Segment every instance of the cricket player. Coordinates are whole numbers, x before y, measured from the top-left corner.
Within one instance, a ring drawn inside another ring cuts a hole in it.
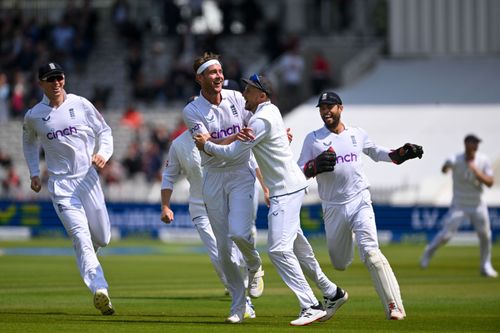
[[[325,126],[308,134],[304,141],[298,164],[303,170],[306,177],[316,177],[323,213],[327,243],[331,261],[335,269],[345,270],[353,260],[354,250],[354,233],[361,259],[370,272],[376,290],[384,307],[387,319],[396,320],[404,319],[405,313],[398,283],[389,263],[379,248],[374,214],[369,189],[369,183],[362,169],[361,153],[368,155],[372,160],[390,162],[400,164],[411,158],[422,157],[423,151],[421,146],[407,143],[402,147],[392,151],[376,145],[362,128],[348,126],[341,121],[343,106],[340,98],[335,92],[325,92],[320,95],[317,106]]]
[[[457,231],[464,220],[470,221],[477,232],[480,245],[480,274],[486,277],[494,278],[498,277],[498,273],[493,267],[491,261],[492,244],[490,222],[487,205],[482,198],[484,186],[491,187],[494,182],[493,170],[489,158],[485,155],[477,151],[481,141],[475,134],[468,134],[464,140],[464,152],[452,156],[447,159],[442,167],[442,172],[446,173],[451,170],[453,182],[453,195],[451,207],[446,218],[442,229],[434,238],[426,248],[420,262],[421,268],[427,268],[430,260],[440,246],[445,245]]]
[[[59,64],[51,62],[40,67],[38,73],[39,85],[44,93],[43,99],[25,114],[23,128],[23,152],[29,168],[31,180],[31,189],[38,193],[41,189],[39,162],[39,143],[43,149],[49,174],[48,190],[56,212],[72,241],[79,269],[84,282],[94,295],[94,305],[104,315],[112,315],[114,311],[108,292],[108,285],[96,254],[99,248],[107,246],[110,240],[110,223],[96,167],[102,169],[113,153],[113,140],[111,130],[101,115],[87,99],[73,94],[67,94],[64,89],[65,81],[65,73]]]
[[[201,164],[204,170],[203,187],[202,192],[208,215],[217,243],[218,251],[222,267],[232,299],[230,314],[225,321],[229,323],[242,323],[245,310],[245,284],[237,266],[231,259],[231,240],[236,244],[243,256],[249,271],[249,281],[248,292],[251,298],[261,296],[264,288],[262,264],[260,256],[255,247],[254,237],[252,231],[254,216],[254,196],[256,176],[254,168],[249,164],[250,152],[231,162],[201,152]],[[247,124],[252,114],[245,110],[245,102],[239,91],[223,89],[224,76],[218,54],[206,53],[194,60],[193,68],[196,74],[195,78],[201,89],[199,97],[187,105],[183,111],[183,118],[192,136],[201,133],[209,134],[212,140],[216,142],[230,142],[235,140],[237,133]]]
[[[268,251],[270,258],[283,280],[298,298],[301,308],[298,318],[289,323],[294,326],[303,326],[319,320],[324,321],[330,319],[339,307],[347,301],[348,294],[328,279],[321,269],[314,255],[312,248],[305,237],[300,227],[300,211],[307,184],[306,179],[294,160],[289,144],[289,139],[279,109],[271,103],[270,98],[272,92],[270,83],[265,77],[254,74],[248,79],[243,80],[247,85],[243,94],[246,101],[245,108],[254,113],[247,127],[243,131],[251,140],[245,142],[236,141],[228,145],[218,145],[209,140],[208,134],[195,136],[197,146],[208,154],[225,160],[229,162],[234,161],[252,151],[262,172],[265,184],[269,188],[270,206],[268,217]],[[314,281],[325,297],[326,311],[315,296],[304,275]]]
[[[189,213],[202,241],[207,249],[212,264],[220,280],[227,290],[227,283],[218,256],[217,243],[208,218],[202,195],[202,185],[203,181],[202,176],[201,159],[199,151],[196,147],[189,131],[185,131],[173,141],[170,147],[168,155],[168,160],[164,169],[162,178],[161,195],[162,209],[161,216],[161,220],[168,224],[174,221],[174,213],[170,207],[170,201],[173,191],[173,187],[181,173],[185,174],[190,186],[189,189]],[[248,284],[248,274],[243,257],[237,247],[233,244],[232,249],[233,261],[238,265],[244,276],[245,283]],[[256,314],[251,299],[247,296],[246,301],[245,318],[255,318]],[[260,174],[260,171],[256,170],[256,175]],[[254,205],[259,204],[255,200]]]

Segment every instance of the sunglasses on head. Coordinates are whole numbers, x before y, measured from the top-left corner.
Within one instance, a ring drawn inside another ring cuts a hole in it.
[[[268,89],[264,87],[264,86],[261,82],[258,75],[257,74],[253,74],[249,79],[251,81],[261,90],[267,94],[269,95]]]
[[[55,76],[50,76],[44,79],[42,79],[42,81],[51,82],[60,81],[64,80],[64,76],[62,75],[53,75]]]

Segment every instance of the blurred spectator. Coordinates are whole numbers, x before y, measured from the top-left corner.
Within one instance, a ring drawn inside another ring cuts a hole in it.
[[[276,59],[281,55],[283,51],[282,44],[280,37],[281,35],[281,31],[279,23],[275,20],[271,20],[266,23],[264,30],[262,39],[263,41],[262,47],[268,58],[269,63],[273,62]]]
[[[159,125],[154,127],[151,133],[151,142],[157,145],[160,151],[161,156],[162,155],[166,154],[169,148],[170,144],[170,138],[168,129],[164,126],[163,125]]]
[[[20,71],[16,71],[14,74],[14,79],[13,90],[10,101],[11,107],[11,114],[13,118],[20,118],[23,116],[26,109],[25,99],[26,93],[26,83],[24,74]]]
[[[130,6],[127,0],[115,0],[112,5],[111,13],[112,17],[112,21],[120,34],[121,34],[129,20],[130,10]]]
[[[130,5],[127,0],[115,0],[112,6],[112,19],[115,26],[120,37],[124,39],[128,47],[129,45],[135,44],[142,45],[142,36],[143,32],[141,28],[138,23],[134,22],[130,15]]]
[[[243,71],[242,66],[238,59],[235,57],[228,57],[227,59],[223,61],[224,65],[224,75],[225,79],[227,79],[234,80],[239,82],[243,76]]]
[[[169,66],[169,59],[167,54],[165,51],[165,43],[158,41],[153,43],[151,52],[150,53],[150,57],[144,69],[147,79],[147,85],[150,87],[152,96],[155,101],[165,102],[166,98],[165,88],[166,82]]]
[[[128,178],[133,178],[134,176],[142,171],[142,152],[138,143],[134,142],[127,147],[125,156],[121,163],[125,171]]]
[[[318,94],[327,88],[327,86],[330,82],[330,66],[328,61],[320,50],[316,50],[313,56],[312,62],[311,81],[311,87],[314,95]]]
[[[149,104],[152,102],[155,96],[155,90],[153,86],[148,82],[147,77],[142,69],[141,71],[136,79],[133,83],[132,91],[133,97],[137,100],[145,102]]]
[[[245,32],[252,34],[256,32],[257,28],[257,23],[260,22],[262,17],[264,17],[264,14],[259,4],[256,0],[244,0],[241,4],[240,10],[242,15],[243,23],[245,28]]]
[[[280,95],[281,97],[279,102],[280,108],[283,114],[289,112],[294,107],[300,103],[302,99],[302,89],[303,75],[305,63],[303,58],[299,51],[299,42],[297,38],[291,38],[287,50],[277,65],[278,75],[279,73],[282,85],[280,90],[281,94]]]
[[[104,85],[99,84],[95,84],[93,88],[93,96],[91,97],[91,101],[98,110],[106,110],[107,106],[107,103],[112,93],[112,87]]]
[[[167,29],[167,35],[172,36],[177,36],[177,29],[182,20],[181,13],[180,9],[174,0],[164,0],[163,15],[164,23]]]
[[[8,164],[6,173],[5,177],[2,181],[2,187],[4,196],[14,199],[21,199],[22,197],[21,185],[21,181],[19,176],[11,162]]]
[[[126,61],[128,73],[128,78],[132,84],[138,79],[142,69],[143,63],[144,62],[141,50],[143,50],[138,46],[140,45],[132,44],[127,49]]]
[[[232,29],[231,31],[232,26],[235,16],[235,10],[233,2],[233,0],[220,0],[218,6],[222,13],[222,22],[223,28],[222,33],[226,35],[228,35],[232,33]]]
[[[0,166],[1,166],[6,169],[10,167],[12,164],[12,158],[6,153],[1,150],[1,147],[0,149]]]
[[[52,31],[51,36],[51,44],[55,52],[54,57],[64,68],[73,69],[73,62],[71,57],[73,54],[73,47],[75,39],[76,33],[74,27],[70,24],[69,17],[65,15]]]
[[[3,72],[0,72],[0,124],[5,123],[9,120],[10,115],[9,102],[10,90],[10,86],[7,79],[7,75]]]
[[[105,184],[109,186],[109,185],[120,184],[123,179],[125,174],[123,168],[121,164],[116,162],[115,159],[112,158],[106,163],[105,167],[101,170],[99,172]]]
[[[159,146],[153,142],[149,142],[147,145],[146,150],[143,156],[143,170],[146,176],[146,180],[151,183],[161,180],[161,172],[163,164],[163,157],[160,150]]]
[[[20,50],[17,55],[15,60],[16,64],[16,67],[25,72],[29,72],[35,67],[35,63],[37,56],[35,48],[32,39],[24,39]]]
[[[168,83],[168,88],[166,91],[167,95],[170,99],[183,100],[187,100],[188,97],[194,94],[194,89],[192,77],[192,69],[187,66],[182,60],[177,57],[173,59],[173,63],[170,70],[167,81]]]
[[[129,105],[124,113],[121,118],[121,124],[125,126],[129,127],[133,129],[139,129],[143,124],[143,117],[141,112],[131,105]]]
[[[83,32],[83,38],[89,49],[93,49],[96,40],[97,32],[97,28],[99,21],[99,17],[98,13],[96,9],[92,7],[92,0],[85,0],[82,8],[79,14],[84,18],[82,21],[82,25],[80,30]]]

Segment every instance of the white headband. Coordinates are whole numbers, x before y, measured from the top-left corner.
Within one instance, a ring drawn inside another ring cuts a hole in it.
[[[204,63],[197,69],[196,74],[200,74],[206,69],[210,66],[216,64],[221,65],[219,61],[216,59],[213,59],[209,60]]]

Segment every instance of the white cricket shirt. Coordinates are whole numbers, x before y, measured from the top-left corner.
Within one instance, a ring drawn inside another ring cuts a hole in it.
[[[245,101],[240,92],[232,90],[221,90],[222,100],[219,105],[213,105],[200,93],[199,97],[187,105],[183,111],[183,119],[191,134],[193,136],[199,133],[210,133],[211,137],[215,139],[220,139],[239,132],[242,128],[247,126],[248,122],[252,115],[250,111],[245,110]],[[202,166],[208,169],[213,168],[221,168],[247,165],[250,157],[250,150],[235,160],[225,160],[221,158],[213,156],[209,156],[202,151],[201,155]]]
[[[453,184],[453,204],[454,204],[464,207],[476,207],[482,203],[482,196],[484,185],[480,182],[469,168],[466,161],[465,153],[459,153],[448,158],[445,163],[451,167]],[[477,151],[473,162],[477,168],[487,175],[489,176],[493,176],[493,170],[489,158],[485,155]]]
[[[107,161],[113,153],[113,141],[111,129],[97,110],[87,99],[73,94],[66,94],[64,102],[57,108],[50,106],[46,96],[37,104],[25,114],[23,128],[23,152],[28,165],[31,177],[40,175],[39,164],[39,143],[43,147],[48,171],[50,176],[61,176],[69,178],[75,178],[85,175],[92,164],[91,159],[94,153],[101,154]]]
[[[299,167],[304,171],[304,166],[308,161],[313,159],[323,152],[331,147],[335,150],[337,157],[335,168],[333,172],[325,172],[317,175],[316,180],[318,184],[318,190],[321,201],[337,204],[343,204],[349,202],[359,193],[369,187],[369,183],[363,170],[362,153],[367,155],[376,162],[381,161],[392,162],[388,155],[390,150],[386,148],[378,146],[371,140],[363,129],[356,127],[349,127],[345,124],[345,130],[339,134],[333,133],[325,126],[315,131],[309,133],[305,138],[298,163]]]
[[[304,175],[293,159],[293,156],[288,139],[287,132],[278,108],[270,102],[260,103],[248,126],[252,129],[255,136],[255,140],[247,142],[236,141],[228,145],[217,145],[211,142],[207,142],[204,147],[207,152],[220,158],[237,160],[241,156],[245,156],[251,149],[263,176],[265,185],[269,188],[270,197],[278,196],[296,192],[307,187],[307,182]]]

